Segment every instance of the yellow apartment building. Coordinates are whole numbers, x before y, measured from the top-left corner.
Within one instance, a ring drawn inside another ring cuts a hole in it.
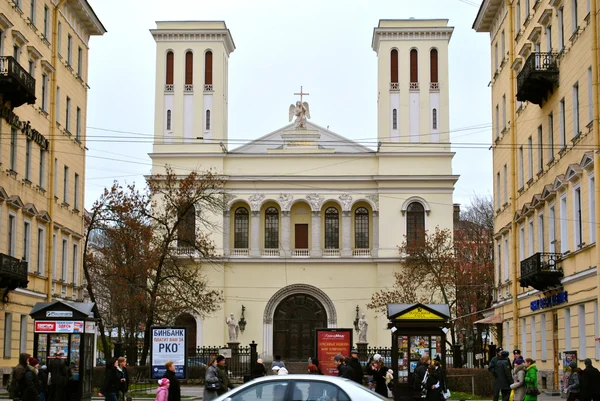
[[[600,161],[597,153],[600,148],[598,69],[600,63],[598,52],[600,3],[596,0],[484,0],[473,25],[476,31],[490,33],[494,174],[496,289],[494,297],[494,323],[498,323],[498,341],[506,349],[520,349],[523,355],[537,360],[541,387],[557,390],[562,379],[565,360],[576,359],[582,368],[584,358],[600,361],[599,275],[600,247],[596,246],[600,208],[598,188],[594,178],[600,174]]]
[[[19,353],[33,350],[33,322],[28,316],[34,304],[55,299],[82,300],[82,252],[84,196],[87,96],[88,90],[88,47],[91,36],[104,34],[106,30],[86,0],[1,0],[0,5],[0,346],[0,370],[5,384],[12,367],[17,364]]]

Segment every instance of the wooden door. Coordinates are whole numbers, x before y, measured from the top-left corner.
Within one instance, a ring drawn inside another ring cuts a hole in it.
[[[308,224],[295,224],[295,249],[308,249]]]

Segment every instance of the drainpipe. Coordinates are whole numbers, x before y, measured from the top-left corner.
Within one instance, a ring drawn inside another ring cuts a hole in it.
[[[51,75],[50,108],[50,155],[49,159],[50,169],[50,175],[48,193],[49,193],[48,206],[48,211],[51,218],[47,235],[46,248],[47,262],[47,286],[46,293],[47,302],[52,301],[52,278],[54,273],[52,270],[54,257],[53,254],[57,249],[53,249],[54,219],[55,190],[55,165],[54,161],[55,157],[55,147],[58,142],[57,138],[56,115],[56,88],[58,69],[58,24],[59,10],[66,0],[59,0],[53,10],[52,47],[52,66],[56,69]]]

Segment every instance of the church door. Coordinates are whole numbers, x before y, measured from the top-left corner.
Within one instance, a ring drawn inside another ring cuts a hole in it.
[[[327,328],[327,316],[324,308],[318,300],[308,295],[298,294],[285,298],[277,307],[274,314],[274,330],[273,345],[274,355],[281,355],[284,361],[306,361],[310,357],[316,357],[315,350],[315,328]]]
[[[295,224],[295,249],[308,249],[308,224]]]

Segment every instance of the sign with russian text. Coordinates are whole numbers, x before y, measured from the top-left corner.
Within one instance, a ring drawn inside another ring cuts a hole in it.
[[[151,356],[152,378],[157,379],[162,378],[166,370],[165,364],[169,361],[173,361],[175,368],[175,374],[178,379],[186,379],[186,329],[182,327],[153,327],[151,330]]]
[[[84,333],[84,321],[35,321],[35,333]]]
[[[337,364],[335,363],[334,358],[338,353],[345,357],[350,356],[350,352],[352,347],[352,329],[316,329],[316,352],[320,370],[325,375],[337,376],[338,374]]]
[[[62,318],[65,317],[73,317],[73,312],[71,311],[46,311],[46,317]]]
[[[411,310],[397,317],[396,320],[446,320],[441,316],[436,314],[426,309],[421,307],[416,308]]]
[[[541,309],[550,308],[554,306],[568,302],[568,291],[561,291],[561,292],[535,300],[530,303],[530,310],[535,311]]]

